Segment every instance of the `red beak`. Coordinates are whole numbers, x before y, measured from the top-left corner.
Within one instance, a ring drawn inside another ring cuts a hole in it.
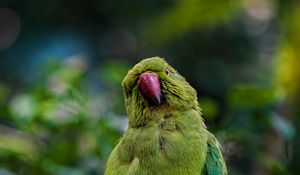
[[[150,104],[154,104],[159,105],[161,102],[161,91],[160,80],[158,75],[152,72],[145,72],[141,74],[139,79],[138,86],[140,91]]]

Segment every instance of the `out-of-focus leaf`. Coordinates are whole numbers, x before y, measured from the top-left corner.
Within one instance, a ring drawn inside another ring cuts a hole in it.
[[[299,95],[300,85],[299,81],[300,77],[300,71],[299,67],[300,67],[299,61],[300,53],[299,55],[300,43],[300,24],[299,20],[300,16],[300,9],[298,3],[288,10],[292,13],[285,14],[282,19],[282,25],[284,38],[282,38],[282,41],[276,55],[276,60],[275,69],[276,75],[274,78],[276,82],[284,87],[287,93],[290,98],[300,98]]]
[[[12,154],[26,161],[31,162],[37,161],[39,157],[39,151],[40,149],[38,145],[35,140],[26,134],[0,125],[0,153],[3,155],[8,154]]]
[[[100,153],[101,158],[107,158],[115,145],[117,141],[120,137],[121,133],[111,126],[109,122],[105,120],[103,120],[103,121],[99,123],[99,131],[94,133],[97,135],[97,140],[98,144],[101,148],[101,155]]]
[[[55,163],[50,160],[45,160],[42,164],[42,166],[46,172],[51,173],[49,174],[62,175],[84,175],[84,172],[81,170],[77,168],[73,167],[69,167],[61,165]]]
[[[289,173],[288,169],[286,167],[283,162],[274,158],[271,158],[270,155],[266,155],[265,153],[261,152],[261,153],[257,155],[257,161],[260,165],[261,164],[268,169],[269,169],[270,172],[275,175],[280,175],[284,174],[288,175]]]
[[[144,34],[148,40],[153,42],[157,45],[163,45],[170,42],[174,39],[186,34],[192,31],[213,26],[229,19],[235,15],[240,8],[240,1],[234,0],[220,0],[212,1],[208,2],[204,0],[185,0],[183,1],[177,1],[177,3],[169,9],[163,12],[145,29]]]
[[[209,98],[201,98],[199,101],[199,105],[201,108],[203,112],[203,115],[206,120],[210,120],[211,122],[217,115],[219,111],[218,106],[218,104],[216,102]]]
[[[96,135],[93,133],[89,131],[85,131],[87,132],[81,134],[79,138],[79,144],[78,142],[79,150],[79,155],[80,153],[82,157],[85,157],[92,156],[93,153],[94,155],[94,151],[97,150],[97,146]]]
[[[46,121],[56,125],[61,125],[69,123],[77,122],[78,118],[79,115],[83,113],[85,114],[88,112],[86,108],[87,104],[89,104],[89,100],[87,99],[86,94],[76,91],[73,89],[71,90],[66,90],[64,93],[54,97],[43,100],[39,102],[39,113],[41,118]]]
[[[80,105],[78,103],[74,102],[61,102],[63,103],[54,104],[50,104],[46,110],[45,109],[44,114],[43,116],[45,120],[53,124],[58,125],[63,125],[69,123],[76,122],[78,118],[77,117],[80,109]]]
[[[247,85],[240,85],[233,88],[232,88],[228,95],[230,105],[235,108],[259,108],[264,107],[275,104],[282,100],[284,96],[284,94],[281,88],[277,87],[269,86]]]
[[[109,60],[100,68],[100,74],[104,81],[113,85],[121,86],[121,82],[124,77],[129,69],[129,67],[127,63],[121,61]]]

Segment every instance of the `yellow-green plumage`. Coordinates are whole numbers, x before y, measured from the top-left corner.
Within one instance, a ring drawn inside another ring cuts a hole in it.
[[[108,160],[105,171],[105,175],[202,175],[223,175],[227,173],[224,161],[221,154],[219,144],[215,137],[207,131],[201,115],[201,111],[198,105],[196,91],[186,82],[184,78],[180,75],[166,62],[162,59],[158,57],[144,59],[130,70],[122,82],[129,125],[127,130],[112,152]],[[151,105],[143,96],[139,90],[137,84],[140,74],[146,71],[152,71],[159,76],[163,98],[162,103],[158,105]]]

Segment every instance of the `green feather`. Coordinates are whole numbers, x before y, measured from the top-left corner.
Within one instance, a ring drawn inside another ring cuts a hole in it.
[[[222,154],[220,150],[220,146],[218,142],[212,134],[211,137],[213,139],[209,139],[207,143],[208,147],[207,151],[206,160],[204,168],[202,172],[202,175],[227,175],[227,172],[224,160],[223,159]]]
[[[163,59],[157,57],[153,57],[141,61],[130,70],[122,81],[126,109],[128,116],[128,128],[112,152],[107,162],[105,171],[105,175],[199,175],[199,172],[207,172],[211,174],[211,172],[218,172],[218,168],[209,168],[219,166],[219,163],[215,164],[214,160],[224,162],[218,146],[214,146],[217,142],[211,134],[207,131],[201,115],[201,111],[199,107],[196,92],[182,76]],[[139,90],[137,83],[140,74],[146,71],[151,71],[158,75],[161,83],[161,90],[164,97],[162,104],[153,107],[143,96]],[[223,163],[221,169],[226,169]]]

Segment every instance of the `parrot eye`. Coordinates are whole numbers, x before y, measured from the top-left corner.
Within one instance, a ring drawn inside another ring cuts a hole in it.
[[[166,69],[165,72],[167,75],[170,75],[170,70]]]

